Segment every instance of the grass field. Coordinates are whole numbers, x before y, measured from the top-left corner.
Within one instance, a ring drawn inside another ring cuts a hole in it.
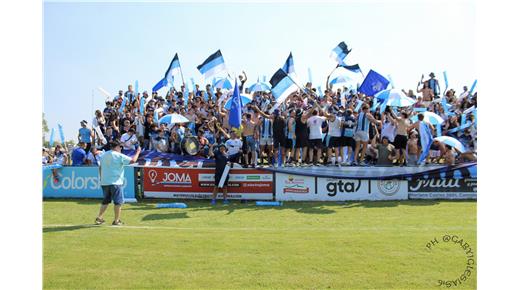
[[[227,207],[221,204],[211,207],[207,201],[187,201],[188,209],[155,209],[152,201],[125,205],[122,213],[123,227],[92,226],[100,201],[84,200],[63,201],[49,200],[44,202],[43,232],[44,288],[150,288],[218,288],[222,289],[269,288],[283,289],[404,288],[438,289],[439,280],[455,280],[466,271],[466,254],[458,244],[441,240],[445,234],[454,234],[463,238],[476,253],[476,201],[462,201],[351,202],[347,203],[301,202],[284,203],[283,207],[257,207],[252,203],[243,204],[236,201]],[[453,288],[476,288],[476,266],[467,280]],[[426,244],[435,238],[440,242],[431,249],[426,248]],[[113,217],[112,205],[106,215],[107,224]]]

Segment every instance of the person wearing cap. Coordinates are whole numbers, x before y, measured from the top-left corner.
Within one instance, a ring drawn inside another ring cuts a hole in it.
[[[99,164],[100,184],[103,191],[103,200],[98,215],[95,220],[95,224],[98,225],[105,223],[103,216],[109,204],[113,201],[114,205],[114,220],[111,225],[122,225],[121,216],[121,208],[124,201],[123,195],[124,173],[124,166],[136,162],[141,150],[139,146],[136,152],[131,158],[121,153],[123,145],[118,141],[114,141],[109,144],[112,149],[99,156]]]
[[[83,119],[80,123],[81,127],[79,130],[78,137],[78,142],[82,142],[86,144],[86,150],[89,151],[91,147],[92,143],[92,139],[94,136],[92,130],[91,130],[88,128],[87,127],[88,122],[84,120]]]
[[[86,148],[86,143],[84,142],[79,142],[77,147],[72,150],[71,156],[72,162],[72,166],[82,166],[86,164],[87,153]]]
[[[225,144],[220,144],[216,150],[210,152],[210,157],[213,157],[215,160],[215,172],[214,181],[215,181],[212,195],[211,204],[214,205],[216,204],[216,200],[219,189],[219,185],[224,172],[226,166],[229,162],[229,156],[228,158],[227,148]],[[229,201],[227,199],[228,190],[227,186],[229,179],[229,174],[228,174],[223,184],[222,190],[223,194],[223,203],[228,205]]]

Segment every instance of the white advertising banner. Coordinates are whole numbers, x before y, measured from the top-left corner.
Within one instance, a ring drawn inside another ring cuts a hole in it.
[[[276,200],[287,201],[341,201],[364,200],[404,200],[408,199],[408,185],[406,180],[366,180],[354,179],[326,178],[276,173],[276,184],[275,188]]]

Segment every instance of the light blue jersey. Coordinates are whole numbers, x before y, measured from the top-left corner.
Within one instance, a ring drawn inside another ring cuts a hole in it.
[[[124,181],[124,171],[123,169],[124,165],[128,165],[132,159],[125,155],[115,151],[109,150],[99,157],[100,161],[101,173],[101,185],[123,185]]]

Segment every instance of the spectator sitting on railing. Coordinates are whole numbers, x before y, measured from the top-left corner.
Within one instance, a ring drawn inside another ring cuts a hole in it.
[[[66,149],[63,149],[61,145],[57,144],[55,147],[54,151],[54,155],[52,161],[53,165],[54,164],[65,166],[68,164],[68,157],[66,153]],[[52,169],[53,179],[54,183],[58,183],[59,182],[59,178],[58,171],[60,169],[54,168],[56,169]]]
[[[73,150],[71,154],[72,164],[72,166],[82,166],[86,164],[86,160],[87,154],[85,150],[86,148],[86,143],[84,142],[79,142],[77,146]]]
[[[382,137],[381,143],[376,143],[376,139],[378,139],[379,135],[372,139],[371,150],[375,151],[376,149],[377,151],[377,161],[376,165],[381,166],[392,166],[393,162],[396,158],[396,151],[393,145],[392,144],[391,145],[387,136]]]

